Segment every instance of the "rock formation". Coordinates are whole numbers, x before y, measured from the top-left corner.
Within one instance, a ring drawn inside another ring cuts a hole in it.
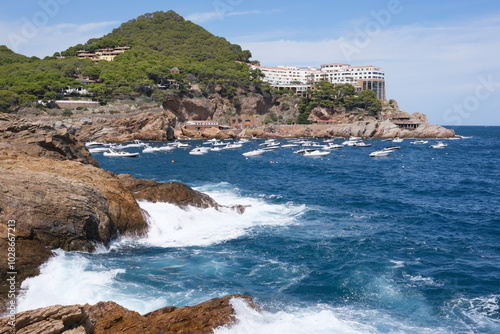
[[[160,183],[150,180],[137,179],[127,174],[119,174],[118,178],[126,188],[132,192],[136,200],[143,200],[155,203],[158,202],[170,203],[181,207],[192,206],[201,208],[218,207],[218,204],[209,196],[194,190],[186,185],[176,182],[164,183]]]
[[[166,200],[169,196],[170,202],[181,205],[217,206],[216,202],[209,197],[180,184],[162,184],[126,177],[126,184],[113,173],[99,168],[96,160],[92,158],[86,147],[63,127],[56,129],[46,126],[34,124],[10,115],[0,114],[0,183],[2,187],[0,194],[0,231],[1,237],[0,252],[7,255],[7,221],[16,220],[16,266],[18,287],[25,278],[39,274],[39,266],[51,256],[51,249],[61,248],[65,250],[86,251],[93,251],[98,244],[106,245],[118,235],[131,234],[144,234],[147,230],[147,223],[142,211],[136,201],[136,196],[153,201]],[[1,261],[0,266],[0,299],[4,299],[7,294],[7,261]],[[135,195],[127,187],[134,189]]]
[[[212,333],[214,329],[236,322],[231,302],[234,297],[244,299],[252,308],[258,309],[249,296],[231,295],[221,298],[215,298],[203,303],[194,306],[174,307],[166,307],[144,315],[129,310],[113,302],[100,302],[95,305],[88,305],[54,306],[18,313],[16,320],[16,328],[8,325],[9,317],[0,318],[0,334],[14,333],[75,334],[89,334],[128,333],[132,334],[141,333],[187,334],[192,333]]]
[[[174,139],[174,130],[176,123],[176,116],[167,111],[157,113],[153,112],[141,113],[131,117],[111,119],[103,119],[99,121],[93,121],[89,124],[82,124],[78,129],[75,134],[77,138],[83,141],[93,141],[120,142],[137,140],[165,141]]]

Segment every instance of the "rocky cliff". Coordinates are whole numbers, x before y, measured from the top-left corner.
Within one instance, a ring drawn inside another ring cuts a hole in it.
[[[7,323],[11,320],[7,317],[0,318],[0,334],[16,333],[21,334],[41,333],[46,334],[90,334],[127,333],[134,334],[138,333],[147,334],[162,333],[167,334],[212,333],[214,329],[230,324],[236,321],[231,301],[235,298],[240,298],[244,300],[252,307],[258,309],[249,296],[232,295],[221,298],[215,298],[203,303],[194,306],[176,307],[166,307],[144,315],[128,310],[113,302],[101,302],[95,305],[79,305],[63,306],[59,305],[18,313],[15,329]]]
[[[190,205],[202,207],[219,206],[214,200],[207,196],[178,183],[164,184],[143,180],[138,180],[128,176],[117,177],[114,173],[101,169],[82,143],[69,133],[65,127],[55,128],[33,123],[10,115],[0,114],[0,183],[2,187],[0,194],[0,252],[7,255],[7,222],[15,219],[17,290],[25,278],[39,274],[39,266],[48,260],[52,253],[51,249],[60,248],[66,250],[84,251],[91,252],[100,244],[106,245],[118,235],[130,234],[139,235],[147,232],[147,222],[144,214],[136,202],[136,198],[154,201],[166,201],[183,206]],[[8,288],[7,283],[7,261],[1,261],[0,266],[0,298],[4,308]]]

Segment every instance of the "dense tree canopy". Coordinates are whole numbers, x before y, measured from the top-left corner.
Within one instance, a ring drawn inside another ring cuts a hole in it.
[[[66,87],[75,88],[82,85],[77,79],[89,79],[96,82],[87,87],[94,97],[101,98],[130,96],[143,94],[161,99],[164,95],[158,90],[172,87],[181,91],[197,83],[206,93],[214,93],[216,87],[220,87],[221,91],[231,97],[238,87],[249,88],[253,83],[247,63],[251,57],[251,53],[237,45],[229,43],[226,39],[213,35],[201,27],[183,18],[174,12],[170,11],[146,14],[123,24],[104,37],[90,40],[84,45],[80,44],[45,59],[31,58],[16,54],[4,46],[0,46],[0,91],[11,91],[13,96],[3,94],[2,106],[4,110],[16,105],[26,104],[38,98],[60,94]],[[112,61],[100,61],[96,63],[89,59],[77,59],[77,51],[82,49],[92,52],[100,48],[110,48],[118,46],[131,46],[130,50],[118,56]],[[172,73],[171,68],[178,68],[180,73]],[[260,82],[260,76],[255,81]]]
[[[337,84],[335,85],[326,81],[321,81],[315,85],[315,90],[302,99],[299,106],[299,114],[297,122],[301,124],[305,124],[309,123],[308,118],[312,110],[317,107],[325,108],[331,112],[336,108],[345,108],[350,111],[354,108],[363,108],[365,112],[366,112],[376,115],[382,110],[382,102],[376,98],[375,92],[368,90],[363,90],[357,96],[354,86],[347,84]]]

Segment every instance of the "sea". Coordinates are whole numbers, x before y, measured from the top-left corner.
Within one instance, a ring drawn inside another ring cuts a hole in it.
[[[194,305],[212,298],[234,294],[249,295],[261,309],[259,313],[240,299],[232,299],[238,323],[217,329],[217,333],[500,333],[500,127],[454,127],[461,139],[445,140],[446,149],[433,149],[428,146],[438,141],[430,139],[428,144],[414,145],[409,138],[397,145],[402,148],[385,157],[371,158],[370,152],[395,144],[378,139],[366,140],[372,147],[344,147],[324,157],[312,158],[293,153],[294,148],[284,148],[255,157],[246,157],[241,154],[256,149],[264,140],[252,140],[241,148],[198,155],[189,155],[190,149],[176,149],[170,152],[142,153],[136,158],[113,158],[93,154],[103,169],[161,182],[182,182],[213,197],[220,205],[245,205],[243,215],[229,208],[217,209],[180,208],[171,204],[139,202],[149,216],[149,232],[145,237],[121,236],[108,247],[101,246],[94,254],[56,250],[56,255],[42,267],[40,275],[23,282],[18,311],[57,304],[79,304],[110,300],[142,314],[167,306]],[[204,144],[193,140],[191,146]]]

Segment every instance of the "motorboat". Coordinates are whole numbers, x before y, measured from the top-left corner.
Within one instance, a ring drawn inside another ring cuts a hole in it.
[[[219,146],[214,146],[210,148],[210,151],[214,151],[219,152],[217,151],[222,151],[226,148],[225,147]]]
[[[155,153],[160,151],[161,149],[159,147],[155,147],[147,146],[142,150],[142,153]]]
[[[314,150],[313,150],[303,153],[302,156],[309,157],[320,157],[325,156],[330,154],[330,152],[326,151],[321,151],[316,149]]]
[[[113,149],[109,149],[109,151],[108,152],[104,152],[103,155],[107,157],[135,157],[139,155],[139,153],[134,153],[122,151],[116,151]]]
[[[307,148],[303,148],[293,152],[293,153],[298,154],[303,154],[309,152],[316,151],[316,149]]]
[[[208,153],[208,149],[203,148],[199,147],[197,147],[195,148],[189,152],[189,154],[194,155],[203,155],[207,153]]]
[[[439,149],[441,149],[447,147],[447,144],[442,143],[444,142],[439,141],[435,144],[430,146],[430,148]]]
[[[370,154],[370,157],[380,157],[387,156],[394,151],[390,150],[378,150],[380,151],[375,151]]]
[[[391,146],[384,148],[383,151],[388,151],[392,152],[400,149],[402,147],[396,146]]]
[[[126,148],[141,147],[148,146],[147,144],[139,140],[134,140],[133,143],[127,144],[123,146],[122,147],[122,148]]]
[[[267,141],[261,144],[258,145],[264,147],[275,146],[280,146],[281,144],[281,143],[275,140],[265,140]]]
[[[371,147],[371,144],[368,144],[364,142],[358,141],[360,142],[354,142],[354,145],[352,146],[359,147]]]
[[[87,148],[97,146],[103,145],[103,143],[99,142],[92,141],[90,142],[86,142],[85,145]]]
[[[109,151],[109,148],[107,147],[93,147],[88,149],[90,153],[103,153]]]
[[[391,141],[394,143],[401,143],[405,140],[402,138],[396,137]]]
[[[175,149],[175,146],[171,145],[166,145],[158,148],[160,149],[158,150],[163,151],[170,151]]]
[[[324,150],[334,150],[339,149],[343,147],[343,145],[338,144],[334,144],[330,142],[328,145],[325,145],[321,148]]]
[[[234,143],[229,143],[223,148],[226,149],[235,149],[242,148],[243,145],[242,144]]]
[[[256,150],[250,151],[242,154],[242,155],[247,157],[254,156],[259,156],[265,153],[267,151],[263,149],[258,149]]]
[[[292,148],[297,147],[300,145],[296,144],[285,144],[280,147],[285,148]]]
[[[419,140],[414,140],[416,141],[413,141],[409,144],[418,145],[423,144],[427,144],[428,142],[429,141]]]
[[[343,142],[342,145],[347,146],[354,146],[359,143],[360,139],[356,137],[352,137],[348,140]]]

